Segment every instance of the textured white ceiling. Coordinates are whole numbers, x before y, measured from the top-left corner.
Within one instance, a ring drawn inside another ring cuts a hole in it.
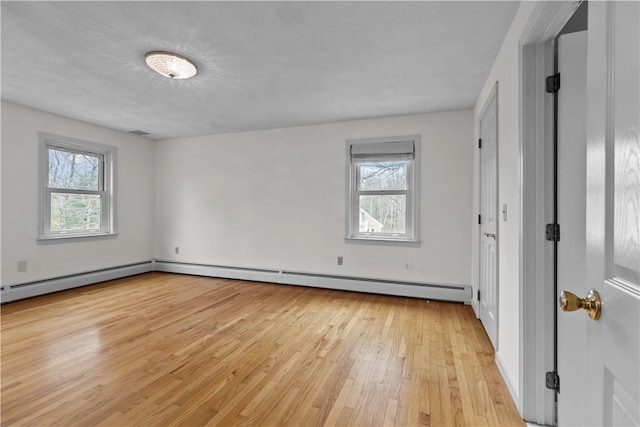
[[[473,107],[519,3],[515,2],[456,1],[440,2],[220,2],[204,1],[18,2],[1,1],[2,99],[123,131],[144,130],[153,138],[167,138],[274,128],[366,118],[468,108]],[[196,77],[188,80],[169,80],[148,69],[143,58],[149,50],[169,50],[192,58],[200,70]]]

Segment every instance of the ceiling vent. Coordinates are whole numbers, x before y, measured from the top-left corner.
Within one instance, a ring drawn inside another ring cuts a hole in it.
[[[139,130],[135,130],[131,131],[128,131],[131,133],[137,135],[143,136],[150,135],[150,133]]]

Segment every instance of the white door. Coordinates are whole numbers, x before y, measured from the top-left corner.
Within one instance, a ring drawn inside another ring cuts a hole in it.
[[[595,424],[612,425],[640,425],[640,140],[640,74],[639,70],[640,48],[640,2],[589,2],[588,71],[587,184],[587,287],[598,291],[602,299],[602,317],[597,321],[587,321],[586,350],[589,374],[586,408],[587,420]]]
[[[497,82],[482,111],[479,123],[480,149],[480,164],[479,168],[480,178],[480,215],[479,240],[480,244],[479,259],[479,310],[480,318],[495,349],[497,349],[497,306],[498,300],[497,277],[497,171]]]
[[[559,400],[559,413],[584,413],[584,425],[640,425],[640,132],[640,74],[639,70],[640,48],[640,2],[589,2],[587,74],[586,227],[586,274],[584,285],[573,292],[584,298],[590,289],[598,291],[601,301],[601,313],[598,320],[593,320],[582,313],[562,313],[558,316],[577,316],[584,323],[572,334],[580,335],[584,327],[584,344],[576,346],[572,338],[558,330],[558,352],[573,353],[577,360],[584,358],[585,366],[581,373],[584,383],[582,391],[571,399]],[[560,397],[564,392],[564,383],[578,381],[571,375],[560,374]],[[568,407],[571,401],[575,407]]]
[[[558,93],[557,201],[558,223],[560,224],[561,238],[557,245],[558,264],[557,275],[560,290],[567,290],[576,294],[585,294],[586,264],[586,152],[587,31],[583,31],[560,36],[558,42],[558,70],[560,74],[560,89]],[[580,426],[585,425],[585,416],[583,411],[573,411],[569,409],[583,405],[583,394],[586,384],[584,375],[586,364],[585,353],[574,348],[584,348],[586,323],[583,315],[558,315],[558,333],[564,345],[558,346],[558,373],[561,379],[558,401],[558,422],[560,426],[571,425]]]

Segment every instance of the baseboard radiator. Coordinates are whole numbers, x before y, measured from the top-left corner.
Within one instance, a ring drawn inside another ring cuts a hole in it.
[[[0,301],[4,303],[102,282],[153,271],[271,283],[312,287],[379,294],[459,302],[470,304],[472,291],[470,285],[452,285],[399,281],[354,277],[316,274],[277,270],[242,268],[152,260],[144,262],[28,283],[12,285],[3,285],[0,289]]]
[[[459,302],[467,304],[471,302],[472,291],[470,285],[450,285],[400,281],[328,275],[294,272],[279,270],[241,268],[199,264],[181,263],[157,260],[154,264],[155,271],[233,279],[302,286],[380,294]]]
[[[143,273],[153,271],[153,261],[149,260],[144,262],[88,272],[76,274],[50,279],[14,285],[3,285],[0,289],[0,301],[3,303],[74,288]]]

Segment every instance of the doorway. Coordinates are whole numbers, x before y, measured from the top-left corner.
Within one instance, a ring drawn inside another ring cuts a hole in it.
[[[557,140],[556,207],[561,239],[556,243],[557,259],[557,279],[556,294],[565,289],[581,295],[586,277],[586,135],[587,101],[586,97],[587,83],[587,30],[560,35],[557,44],[557,60],[561,86],[557,94]],[[557,314],[557,336],[566,344],[557,346],[557,366],[558,378],[564,378],[557,391],[558,410],[557,417],[558,425],[587,425],[583,411],[570,412],[566,409],[579,406],[583,390],[587,385],[583,374],[587,368],[584,353],[571,350],[575,348],[585,348],[585,324],[583,316]]]
[[[478,292],[479,316],[494,348],[498,350],[498,253],[497,249],[498,241],[498,232],[497,205],[498,201],[497,182],[498,161],[497,156],[498,128],[497,124],[498,114],[498,103],[497,99],[498,83],[496,82],[479,116],[479,136],[480,162],[479,167],[480,183],[479,194],[480,198],[479,203],[480,212],[478,220],[479,224],[479,288]]]
[[[521,180],[520,221],[522,233],[520,239],[521,268],[520,273],[520,312],[522,316],[520,332],[520,384],[519,407],[521,416],[527,421],[542,425],[556,425],[556,394],[554,388],[553,374],[557,372],[555,336],[557,296],[554,288],[555,270],[555,257],[554,244],[546,239],[547,225],[557,222],[554,201],[554,168],[555,112],[554,97],[547,92],[546,77],[556,74],[555,47],[556,38],[580,6],[580,2],[541,2],[536,5],[520,39],[521,47],[520,61],[521,79],[521,117],[520,162]]]
[[[523,257],[522,283],[521,412],[526,420],[541,424],[640,425],[640,336],[637,327],[640,322],[640,227],[638,219],[640,208],[640,145],[637,131],[640,127],[640,93],[638,74],[640,58],[640,4],[636,2],[594,2],[589,4],[589,26],[587,38],[586,119],[585,225],[586,233],[585,268],[579,267],[585,278],[575,291],[593,310],[559,314],[558,344],[559,356],[566,350],[570,361],[585,360],[580,370],[584,387],[574,384],[574,393],[570,391],[573,374],[568,371],[560,372],[558,421],[548,402],[550,390],[540,383],[546,372],[552,374],[557,367],[549,357],[556,348],[548,333],[554,326],[542,334],[539,325],[545,325],[555,313],[558,301],[548,276],[554,265],[549,243],[544,240],[545,223],[554,223],[552,194],[547,177],[554,158],[548,144],[552,140],[554,104],[544,94],[544,77],[554,73],[554,40],[579,3],[542,4],[536,9],[522,38],[523,136],[521,143],[523,179],[523,237],[520,244]],[[577,329],[565,334],[561,325],[575,320]],[[596,297],[587,299],[590,290],[597,290],[602,304],[596,304]],[[564,239],[560,222],[560,243]],[[584,344],[573,342],[579,336]],[[573,303],[574,309],[585,308]]]

